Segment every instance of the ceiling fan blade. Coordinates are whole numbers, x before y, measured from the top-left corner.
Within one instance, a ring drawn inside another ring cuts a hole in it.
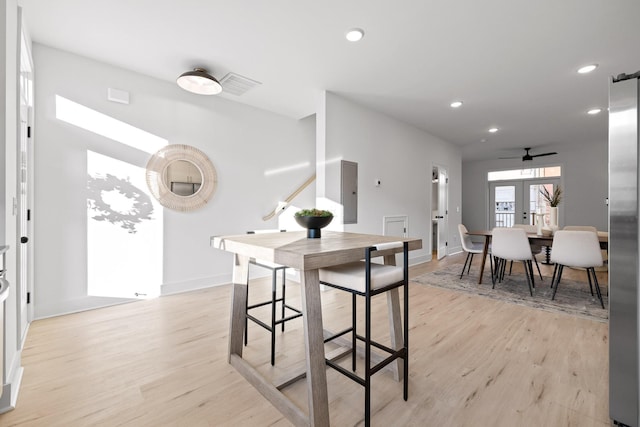
[[[549,152],[547,153],[538,154],[534,155],[531,155],[531,157],[539,157],[553,155],[559,154],[556,152]]]

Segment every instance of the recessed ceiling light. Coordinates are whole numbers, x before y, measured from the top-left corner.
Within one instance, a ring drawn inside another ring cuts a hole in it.
[[[591,64],[582,67],[578,69],[578,73],[583,74],[589,73],[595,70],[598,66],[598,64]]]
[[[463,104],[463,102],[461,101],[455,101],[450,104],[450,106],[453,108],[458,108],[462,106]]]
[[[495,127],[491,127],[493,128],[489,128],[488,131],[488,132],[493,133],[494,133],[498,132],[499,128]]]
[[[599,113],[603,110],[599,108],[594,108],[587,111],[588,114],[593,115],[599,114]]]
[[[355,28],[348,30],[345,36],[347,40],[352,42],[356,42],[360,40],[364,37],[364,32],[362,29],[356,28]]]

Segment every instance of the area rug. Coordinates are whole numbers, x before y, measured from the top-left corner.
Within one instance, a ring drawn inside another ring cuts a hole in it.
[[[555,300],[551,300],[553,290],[550,287],[552,277],[546,277],[542,283],[536,275],[534,297],[530,295],[525,275],[521,272],[511,275],[505,274],[505,278],[501,283],[497,283],[493,290],[490,273],[486,273],[483,278],[483,283],[479,285],[477,276],[478,270],[473,275],[473,267],[470,275],[465,275],[460,279],[460,265],[445,267],[437,271],[426,273],[415,278],[411,281],[424,285],[434,286],[471,294],[537,309],[583,317],[604,322],[608,322],[608,303],[606,283],[600,285],[603,295],[605,309],[602,308],[594,290],[594,296],[591,296],[585,271],[584,276],[584,281],[579,281],[563,278],[560,283]]]

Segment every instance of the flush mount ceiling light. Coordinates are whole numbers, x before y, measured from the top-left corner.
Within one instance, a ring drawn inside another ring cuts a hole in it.
[[[345,36],[348,41],[355,42],[360,41],[364,36],[364,32],[362,29],[358,28],[354,28],[347,31]]]
[[[582,74],[586,74],[591,72],[595,70],[598,66],[598,64],[591,64],[582,67],[578,69],[578,73]]]
[[[499,128],[495,127],[491,127],[493,128],[490,128],[489,127],[488,132],[493,133],[495,133],[499,131]]]
[[[463,102],[461,101],[453,101],[450,105],[450,107],[454,108],[458,108],[462,106],[463,104]]]
[[[587,114],[591,115],[595,115],[599,114],[602,110],[603,109],[598,108],[594,108],[587,111]]]
[[[222,92],[222,87],[216,78],[211,75],[203,68],[194,68],[194,70],[186,72],[181,75],[177,78],[177,84],[183,89],[196,94],[207,95],[215,95]]]

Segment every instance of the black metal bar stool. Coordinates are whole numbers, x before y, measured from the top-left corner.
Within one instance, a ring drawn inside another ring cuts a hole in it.
[[[352,337],[352,372],[331,360],[326,360],[327,365],[365,387],[365,427],[370,425],[371,376],[379,371],[385,366],[399,358],[404,361],[403,397],[406,402],[408,395],[408,320],[409,316],[408,295],[408,242],[394,242],[380,244],[367,248],[364,255],[364,262],[359,261],[318,270],[320,283],[330,287],[351,293],[352,297],[352,323],[351,327],[326,338],[325,343],[350,332]],[[403,343],[400,348],[394,349],[373,340],[371,336],[371,303],[372,297],[389,291],[403,286],[404,292]],[[371,262],[371,257],[382,256],[381,251],[403,247],[403,266],[382,265]],[[356,330],[356,296],[365,297],[365,336],[359,335]],[[364,378],[356,374],[356,340],[363,341],[365,346],[365,367]],[[371,346],[386,353],[382,361],[372,366],[371,361]]]
[[[267,330],[271,333],[271,365],[275,364],[275,348],[276,326],[281,324],[281,331],[284,332],[286,322],[302,316],[301,310],[286,304],[286,266],[262,260],[251,258],[248,263],[270,270],[272,273],[272,284],[271,299],[269,300],[250,305],[249,306],[247,297],[244,343],[246,347],[248,340],[248,320],[251,320]],[[265,306],[271,304],[271,318],[269,324],[250,314],[250,310]],[[281,298],[277,298],[277,280],[278,272],[281,272],[282,282]],[[286,232],[286,230],[255,230],[246,232],[252,234],[280,232]],[[281,310],[280,317],[277,318],[277,304],[281,302]],[[293,314],[287,316],[287,310],[291,310]],[[247,293],[250,291],[247,287]]]

